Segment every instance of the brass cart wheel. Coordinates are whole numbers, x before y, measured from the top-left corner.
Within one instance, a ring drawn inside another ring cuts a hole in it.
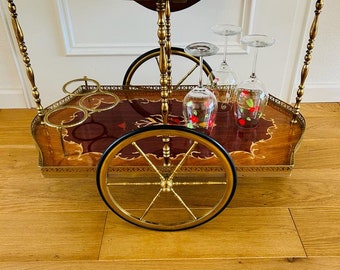
[[[229,155],[221,145],[211,138],[199,132],[180,126],[159,125],[141,128],[126,134],[113,142],[105,152],[99,162],[97,170],[97,184],[100,195],[106,204],[112,211],[123,219],[133,224],[149,229],[169,231],[188,229],[202,224],[216,217],[230,202],[234,194],[237,180],[235,167]],[[168,155],[170,156],[169,160],[163,157]]]
[[[157,48],[144,53],[140,56],[130,65],[125,74],[123,81],[123,85],[144,85],[146,80],[148,85],[159,85],[159,65],[158,61],[160,52],[160,48]],[[199,59],[195,57],[184,52],[184,49],[176,47],[172,47],[171,50],[172,74],[171,73],[172,80],[172,84],[174,87],[184,84],[192,84],[196,85],[198,76],[199,68]],[[208,63],[205,61],[203,61],[203,70],[207,77],[208,77],[212,70]],[[186,66],[187,68],[184,73],[177,73],[175,72],[182,69],[176,68],[176,66]],[[153,78],[146,78],[146,74],[158,74]]]

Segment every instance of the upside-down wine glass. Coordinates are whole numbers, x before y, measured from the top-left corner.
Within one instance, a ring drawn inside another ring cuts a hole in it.
[[[223,57],[222,61],[218,67],[212,71],[212,72],[209,76],[209,86],[214,92],[218,100],[221,104],[221,109],[227,111],[232,107],[233,99],[237,84],[237,76],[233,69],[228,65],[227,60],[227,55],[228,43],[229,37],[241,33],[242,28],[238,26],[229,24],[217,24],[212,27],[212,30],[214,33],[224,37],[224,48]]]
[[[203,57],[213,55],[217,53],[218,47],[213,44],[206,42],[196,42],[189,45],[185,47],[185,52],[194,56],[199,57],[200,61],[199,76],[199,84],[187,93],[183,100],[183,113],[186,124],[187,127],[199,130],[203,132],[208,134],[212,131],[214,124],[216,116],[217,108],[217,101],[215,95],[208,88],[204,86],[202,82],[203,66]]]
[[[271,37],[264,35],[254,34],[245,36],[241,39],[241,43],[251,47],[255,48],[254,58],[253,61],[252,72],[249,78],[238,85],[235,95],[235,107],[234,112],[236,120],[237,125],[242,128],[253,128],[257,126],[262,115],[268,100],[268,95],[263,82],[257,78],[256,73],[256,68],[258,52],[258,49],[270,46],[274,44],[275,40]]]

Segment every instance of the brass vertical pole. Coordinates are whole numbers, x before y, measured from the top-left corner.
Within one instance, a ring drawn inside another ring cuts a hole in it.
[[[157,0],[156,4],[158,15],[158,35],[160,50],[159,65],[160,75],[161,97],[161,110],[163,118],[163,123],[167,125],[168,119],[168,97],[169,95],[167,85],[167,63],[166,42],[165,17],[165,6],[166,0]]]
[[[166,8],[165,12],[166,20],[166,41],[167,61],[167,82],[169,94],[171,94],[172,88],[172,72],[171,53],[171,23],[170,19],[171,15],[170,1],[168,0],[166,2]]]
[[[291,125],[297,123],[297,116],[300,112],[300,104],[302,100],[302,97],[304,93],[304,87],[305,81],[308,75],[309,70],[309,66],[312,56],[312,52],[314,48],[314,41],[316,37],[318,30],[319,16],[323,7],[323,0],[317,0],[315,6],[316,7],[314,19],[311,26],[309,34],[309,40],[307,46],[307,50],[304,59],[304,64],[301,71],[301,75],[300,84],[297,91],[296,102],[294,106],[294,112],[293,117],[291,121]]]
[[[169,43],[167,40],[169,37],[166,30],[165,21],[166,13],[166,9],[170,9],[169,4],[169,0],[157,0],[156,4],[158,15],[158,36],[160,48],[159,65],[160,74],[161,96],[161,108],[163,123],[165,126],[168,122],[169,105],[168,104],[169,91],[168,78],[168,63]],[[163,150],[164,166],[170,166],[170,137],[162,137],[163,145]]]
[[[25,64],[26,69],[26,73],[31,85],[32,89],[32,95],[36,104],[36,106],[40,120],[43,121],[44,115],[44,110],[42,104],[41,106],[40,94],[37,87],[35,83],[35,79],[33,70],[31,66],[30,59],[27,52],[27,47],[24,41],[24,37],[23,32],[19,23],[17,16],[16,7],[13,0],[8,0],[8,8],[11,15],[12,26],[16,37],[18,47],[19,47],[20,52],[22,55],[24,64]]]

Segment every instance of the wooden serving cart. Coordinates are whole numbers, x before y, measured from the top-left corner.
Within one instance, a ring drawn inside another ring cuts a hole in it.
[[[306,123],[300,112],[300,105],[318,26],[318,18],[323,6],[323,0],[316,1],[315,17],[312,24],[295,105],[292,106],[270,95],[268,103],[257,128],[248,130],[236,128],[232,110],[218,110],[214,129],[209,136],[184,127],[184,120],[182,114],[182,99],[192,86],[179,84],[174,91],[171,79],[170,11],[178,11],[194,4],[200,0],[136,0],[139,4],[158,12],[158,25],[160,84],[139,86],[125,85],[100,85],[96,80],[85,77],[68,82],[64,86],[65,97],[45,108],[42,107],[22,30],[19,23],[16,7],[13,0],[8,0],[8,6],[18,44],[32,89],[32,93],[37,109],[37,116],[32,120],[31,130],[39,152],[39,165],[44,176],[63,177],[97,177],[98,190],[107,206],[122,218],[134,224],[147,228],[159,230],[180,230],[200,225],[218,215],[228,204],[232,198],[236,187],[236,176],[289,176],[294,166],[294,156],[298,148],[304,132]]]

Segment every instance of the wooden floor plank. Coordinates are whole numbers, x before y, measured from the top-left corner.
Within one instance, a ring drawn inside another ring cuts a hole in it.
[[[40,170],[37,165],[37,153],[34,147],[28,148],[5,148],[1,149],[2,158],[0,164],[0,176],[1,180],[0,191],[0,212],[55,211],[87,211],[106,210],[105,206],[98,193],[95,179],[69,178],[44,178],[41,174]]]
[[[293,223],[288,209],[275,208],[264,208],[260,209],[256,208],[240,208],[238,209],[227,209],[216,218],[208,223],[196,228],[187,231],[171,232],[161,232],[146,230],[127,223],[119,219],[114,214],[109,214],[103,239],[102,248],[100,256],[100,260],[143,259],[204,258],[208,259],[219,258],[258,257],[278,257],[282,258],[301,257],[306,256]]]
[[[5,178],[1,180],[0,191],[0,212],[7,212],[56,211],[100,211],[107,210],[97,190],[96,184],[94,180],[84,179],[70,179],[50,178],[46,179],[38,175],[36,179],[30,178]]]
[[[284,207],[288,208],[293,207],[299,207],[340,206],[340,178],[339,169],[333,168],[334,169],[324,168],[322,169],[294,169],[291,176],[282,178],[272,177],[255,178],[251,177],[246,177],[238,179],[238,185],[233,199],[229,207]]]
[[[304,115],[306,119],[310,119],[315,117],[320,118],[318,117],[323,117],[326,121],[330,118],[334,118],[339,117],[340,111],[340,103],[338,102],[324,102],[320,103],[301,103],[301,110],[302,115]]]
[[[0,165],[0,177],[19,177],[24,176],[28,177],[32,176],[36,177],[37,176],[41,176],[40,170],[38,167],[38,154],[37,150],[34,145],[22,146],[23,145],[17,146],[11,146],[8,145],[4,146],[0,146],[0,149],[2,157]]]
[[[340,137],[335,138],[330,138],[326,140],[318,139],[309,139],[303,140],[295,156],[295,168],[301,169],[318,168],[322,169],[325,168],[340,168],[340,159],[339,155],[340,149]]]
[[[0,109],[0,145],[30,145],[35,144],[31,134],[31,122],[36,114],[36,110],[32,109]]]
[[[293,217],[308,256],[340,256],[340,206],[335,207],[324,207],[302,208],[291,209]]]
[[[223,270],[227,269],[234,270],[252,269],[271,270],[325,270],[338,270],[340,265],[340,257],[312,257],[307,259],[301,258],[293,259],[271,258],[250,258],[228,259],[205,259],[165,260],[140,260],[98,261],[89,260],[83,261],[71,261],[25,262],[20,263],[20,268],[16,262],[0,262],[0,269],[13,270],[23,269],[28,270],[66,270],[64,269],[81,270],[139,270],[172,270],[174,269],[189,270],[197,269],[195,270]]]
[[[337,120],[337,118],[340,118],[340,111],[338,115],[339,116],[333,118],[329,118],[326,122],[325,117],[319,116],[320,117],[308,118],[306,121],[306,129],[304,134],[303,141],[310,139],[326,140],[332,138],[339,138],[340,134],[340,121]]]
[[[0,213],[0,261],[30,261],[43,260],[47,261],[54,260],[82,260],[87,259],[94,260],[98,258],[101,242],[102,235],[106,217],[106,212],[41,212],[19,213]]]

